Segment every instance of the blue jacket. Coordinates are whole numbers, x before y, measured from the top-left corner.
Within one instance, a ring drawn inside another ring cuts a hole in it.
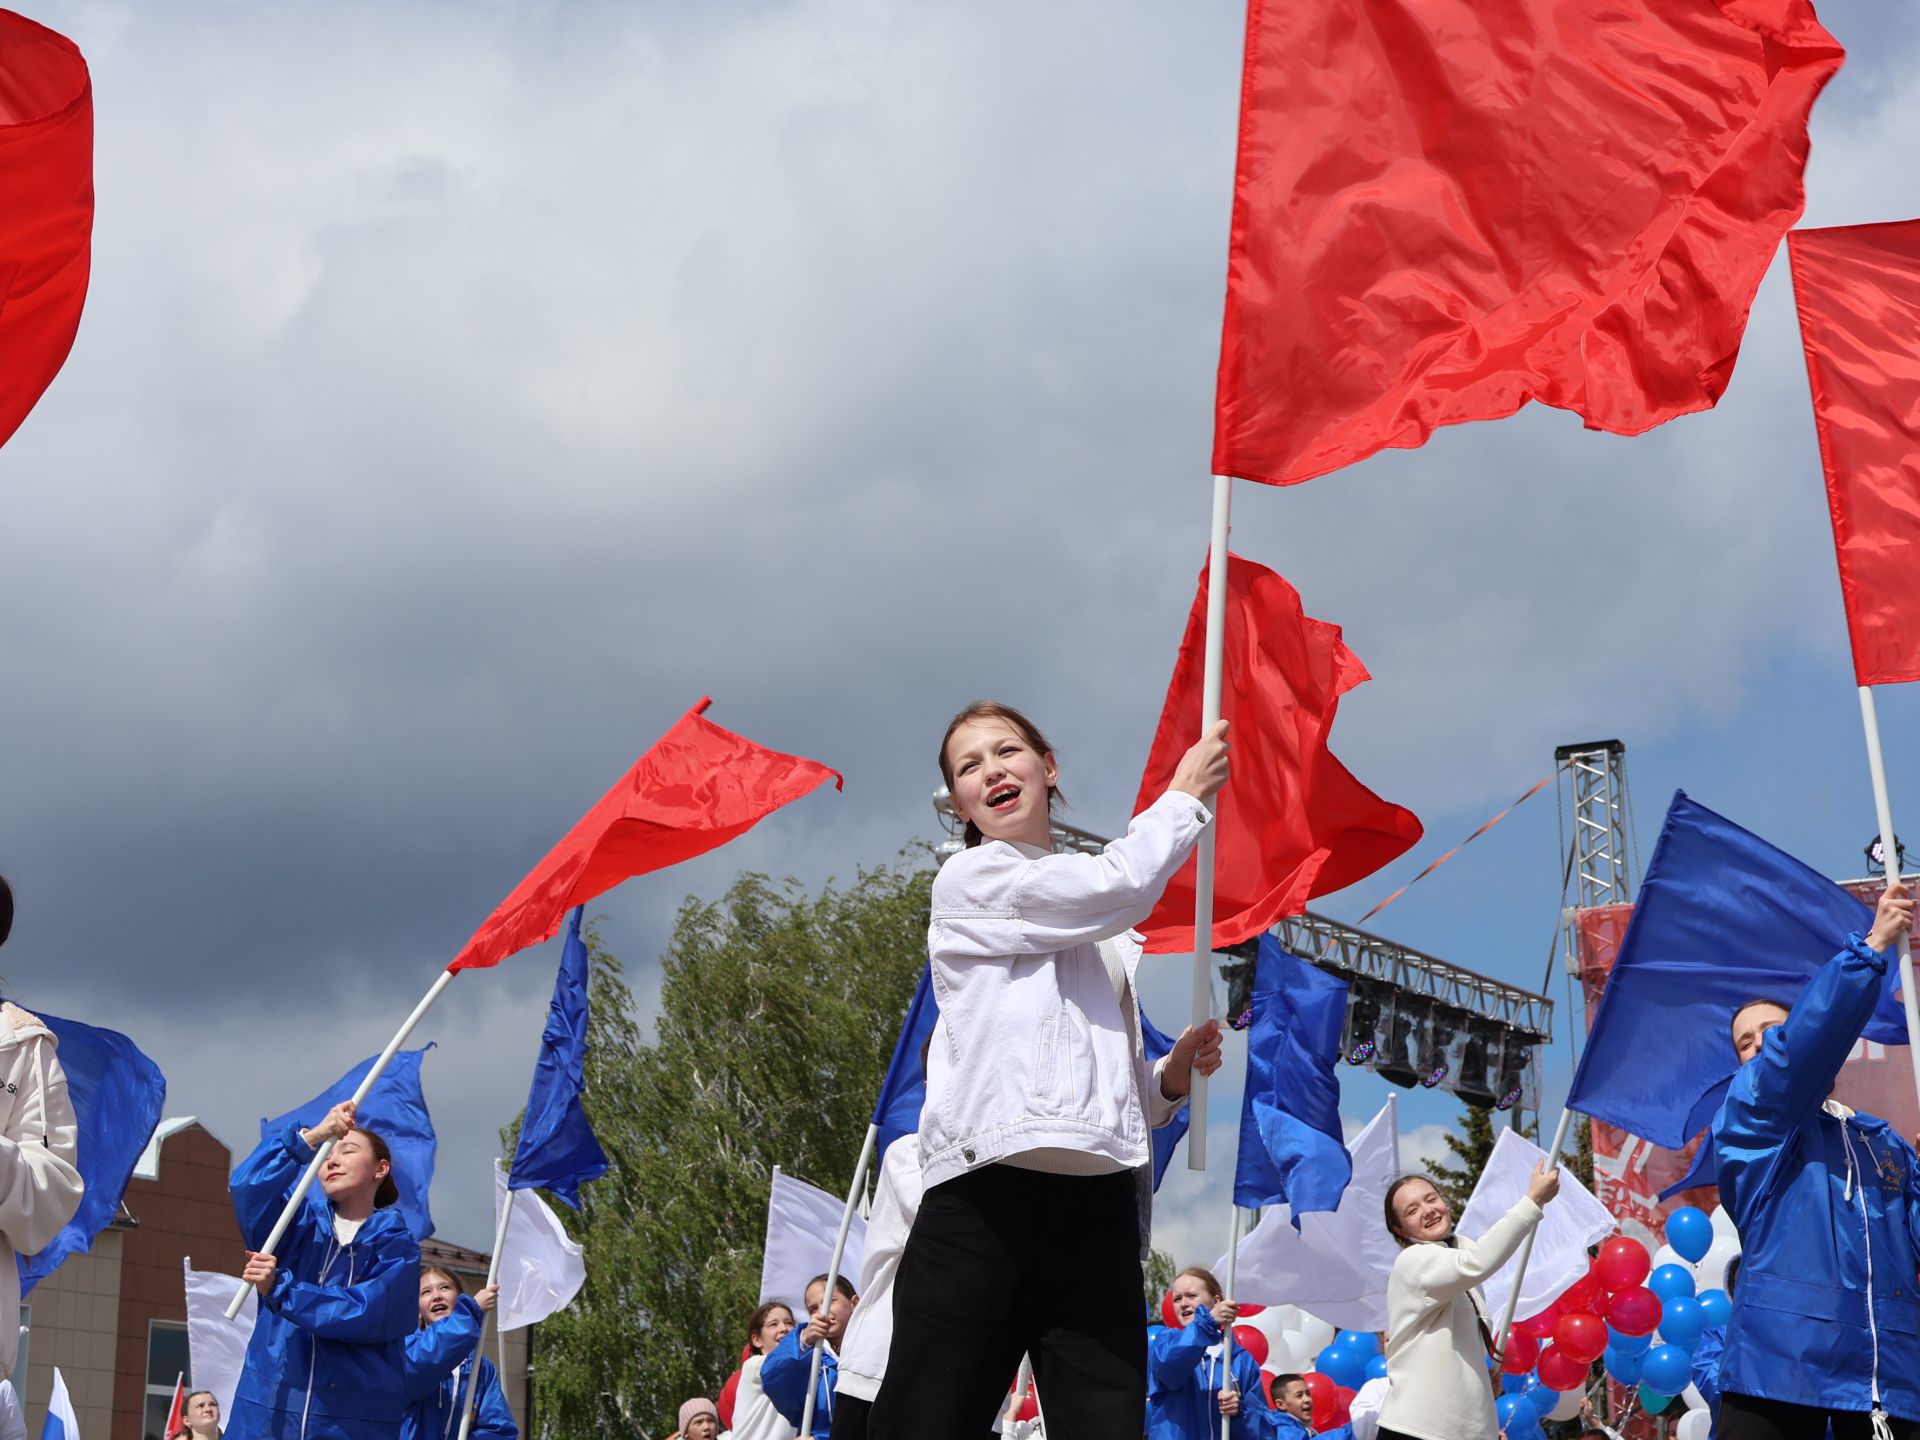
[[[277,1246],[278,1276],[270,1293],[263,1297],[225,1433],[229,1440],[392,1440],[399,1435],[403,1411],[404,1341],[418,1326],[419,1248],[397,1207],[375,1209],[348,1246],[337,1243],[332,1210],[316,1187]],[[302,1170],[315,1154],[292,1124],[281,1135],[263,1142],[235,1173],[230,1185],[241,1230],[250,1248],[261,1248]]]
[[[1708,1326],[1703,1331],[1692,1353],[1692,1380],[1709,1410],[1713,1426],[1717,1430],[1720,1402],[1719,1372],[1723,1354],[1726,1329],[1721,1326]]]
[[[1860,1113],[1844,1121],[1822,1108],[1829,1089],[1880,999],[1888,958],[1855,935],[1809,984],[1784,1024],[1767,1032],[1760,1052],[1737,1072],[1714,1125],[1718,1187],[1742,1238],[1743,1258],[1719,1373],[1720,1390],[1797,1404],[1865,1413],[1872,1407],[1875,1385],[1889,1415],[1920,1421],[1920,1304],[1915,1294],[1920,1242],[1920,1187],[1914,1149],[1883,1120]]]
[[[471,1297],[461,1294],[449,1316],[418,1329],[405,1343],[405,1397],[408,1403],[401,1431],[402,1440],[455,1440],[468,1393],[469,1361],[478,1345],[485,1326],[485,1314]],[[480,1357],[477,1411],[469,1436],[474,1440],[518,1440],[518,1431],[491,1360]]]
[[[1207,1308],[1200,1307],[1185,1328],[1161,1328],[1150,1335],[1148,1347],[1148,1440],[1203,1440],[1220,1435],[1221,1425],[1217,1396],[1226,1383],[1220,1358],[1206,1353],[1223,1339],[1223,1331]],[[1273,1440],[1278,1413],[1269,1406],[1261,1382],[1258,1364],[1251,1354],[1236,1345],[1230,1360],[1234,1387],[1240,1392],[1241,1412],[1232,1419],[1230,1440]]]
[[[1321,1440],[1308,1427],[1288,1412],[1272,1409],[1273,1420],[1272,1440]],[[1349,1423],[1323,1433],[1325,1440],[1354,1440],[1352,1427]]]
[[[762,1365],[760,1376],[763,1391],[782,1416],[795,1427],[800,1425],[813,1353],[800,1347],[801,1327],[795,1327],[767,1356]],[[830,1347],[823,1350],[820,1378],[816,1395],[812,1421],[812,1433],[816,1440],[826,1440],[830,1433],[834,1394],[837,1390],[838,1360]]]

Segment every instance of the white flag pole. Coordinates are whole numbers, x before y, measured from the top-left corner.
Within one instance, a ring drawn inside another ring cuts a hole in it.
[[[1243,1212],[1236,1202],[1232,1207],[1226,1281],[1227,1294],[1223,1298],[1230,1301],[1234,1299],[1237,1283],[1237,1254],[1242,1234]],[[1229,1324],[1223,1337],[1222,1363],[1223,1389],[1235,1389],[1231,1366],[1234,1344],[1233,1327]],[[1224,1414],[1220,1416],[1221,1426],[1221,1440],[1231,1440],[1232,1417]]]
[[[458,972],[443,970],[371,1067],[351,1098],[356,1109],[364,1102],[394,1056]],[[281,1215],[257,1253],[273,1255],[335,1143],[330,1138],[320,1146],[291,1193]],[[228,1320],[237,1319],[251,1286],[243,1281],[225,1312]]]
[[[1538,1223],[1527,1232],[1518,1254],[1518,1260],[1512,1285],[1498,1329],[1495,1334],[1495,1350],[1503,1359],[1506,1343],[1511,1331],[1532,1250],[1539,1228]],[[1548,1155],[1551,1168],[1558,1168],[1574,1112],[1564,1107]]]
[[[1859,695],[1886,876],[1890,885],[1903,879],[1896,841],[1873,690],[1870,686],[1860,686]],[[1920,996],[1916,996],[1910,936],[1903,934],[1898,943],[1899,983],[1905,1012],[1911,1059],[1915,1069],[1916,1090],[1920,1093]]]
[[[821,1301],[822,1313],[827,1313],[833,1304],[850,1226],[875,1148],[878,1131],[877,1124],[869,1123],[838,1229]],[[799,1435],[804,1440],[812,1434],[811,1427],[825,1341],[812,1347],[807,1393],[803,1406]]]
[[[479,1385],[478,1365],[483,1351],[487,1324],[494,1323],[491,1315],[483,1319],[482,1333],[476,1340],[474,1350],[469,1362],[470,1378],[467,1397],[458,1434],[458,1440],[468,1440],[477,1409],[477,1396]],[[485,1285],[491,1287],[497,1284],[502,1252],[516,1193],[512,1188],[508,1188],[502,1205]],[[504,1384],[504,1366],[501,1373]],[[499,1307],[496,1299],[495,1311]]]
[[[1215,475],[1212,501],[1204,659],[1201,733],[1202,737],[1222,718],[1223,656],[1232,478]],[[1194,950],[1192,974],[1192,1026],[1200,1027],[1213,1017],[1212,938],[1214,904],[1215,827],[1210,825],[1201,833],[1196,850]],[[1188,1167],[1193,1171],[1205,1171],[1208,1112],[1208,1078],[1195,1071],[1191,1077],[1189,1130],[1187,1138]]]

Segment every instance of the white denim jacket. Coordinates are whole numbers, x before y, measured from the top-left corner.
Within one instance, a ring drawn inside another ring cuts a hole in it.
[[[1035,1150],[1070,1150],[1110,1162],[1114,1170],[1150,1166],[1149,1110],[1154,1128],[1169,1122],[1178,1105],[1161,1094],[1162,1062],[1149,1073],[1142,1052],[1134,980],[1141,948],[1130,928],[1144,920],[1212,817],[1203,804],[1185,793],[1169,792],[1135,817],[1126,834],[1097,855],[1055,854],[1005,841],[986,841],[947,860],[934,881],[928,947],[939,1013],[932,1042],[946,1063],[932,1067],[919,1133],[923,1179],[929,1188],[984,1165]],[[1111,940],[1125,969],[1125,1012],[1099,948]]]
[[[0,1003],[0,1377],[10,1374],[18,1354],[20,1285],[15,1253],[34,1254],[51,1242],[75,1215],[85,1188],[77,1167],[76,1121],[53,1033],[36,1017],[9,1002]]]

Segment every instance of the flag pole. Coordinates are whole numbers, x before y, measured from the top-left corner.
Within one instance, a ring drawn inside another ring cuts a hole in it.
[[[821,1301],[822,1314],[828,1312],[833,1304],[847,1239],[855,1208],[863,1188],[876,1143],[878,1132],[877,1124],[869,1123],[838,1229]],[[824,1347],[827,1342],[823,1340],[812,1348],[808,1385],[799,1432],[799,1437],[810,1437],[812,1421]]]
[[[1231,1208],[1230,1243],[1227,1255],[1227,1294],[1224,1299],[1233,1300],[1237,1284],[1237,1256],[1242,1234],[1243,1212],[1236,1202]],[[1234,1389],[1231,1365],[1233,1350],[1233,1328],[1230,1324],[1224,1329],[1222,1354],[1223,1388]],[[1221,1440],[1231,1440],[1231,1425],[1233,1417],[1222,1414],[1221,1419]]]
[[[1223,660],[1232,477],[1215,475],[1212,501],[1204,659],[1201,732],[1202,738],[1222,718]],[[1212,946],[1216,826],[1210,825],[1201,832],[1196,851],[1194,948],[1192,974],[1192,1025],[1197,1029],[1213,1017]],[[1188,1168],[1193,1171],[1205,1171],[1208,1115],[1208,1078],[1196,1072],[1192,1075],[1190,1093],[1190,1126],[1187,1138]]]
[[[441,972],[432,986],[409,1015],[365,1076],[351,1098],[356,1110],[365,1100],[388,1065],[423,1017],[458,973],[449,969]],[[293,1189],[279,1218],[257,1253],[274,1254],[335,1143],[330,1138],[320,1146]],[[243,1281],[225,1312],[227,1320],[237,1319],[251,1285]]]
[[[490,1315],[483,1320],[481,1335],[476,1338],[475,1347],[470,1362],[471,1373],[467,1399],[458,1433],[458,1440],[468,1440],[477,1409],[478,1365],[483,1352],[487,1325],[494,1322],[494,1317]],[[502,1250],[510,1219],[516,1191],[509,1187],[506,1192],[496,1230],[495,1242],[491,1255],[485,1284],[488,1288],[497,1284]]]
[[[1505,1347],[1511,1331],[1532,1249],[1539,1228],[1538,1223],[1530,1228],[1521,1245],[1513,1282],[1495,1338],[1495,1351],[1504,1359]],[[1548,1155],[1551,1168],[1558,1168],[1561,1154],[1567,1138],[1574,1112],[1564,1107]]]
[[[1859,695],[1886,876],[1890,886],[1904,879],[1896,842],[1873,690],[1871,686],[1859,686]],[[1903,933],[1898,942],[1899,981],[1909,1039],[1910,1056],[1915,1070],[1916,1091],[1920,1093],[1920,995],[1916,997],[1910,935]]]

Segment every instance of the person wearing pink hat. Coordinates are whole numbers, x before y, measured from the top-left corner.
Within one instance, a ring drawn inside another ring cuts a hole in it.
[[[721,1429],[719,1414],[714,1401],[705,1398],[697,1397],[686,1400],[679,1409],[677,1431],[669,1440],[717,1440]]]

